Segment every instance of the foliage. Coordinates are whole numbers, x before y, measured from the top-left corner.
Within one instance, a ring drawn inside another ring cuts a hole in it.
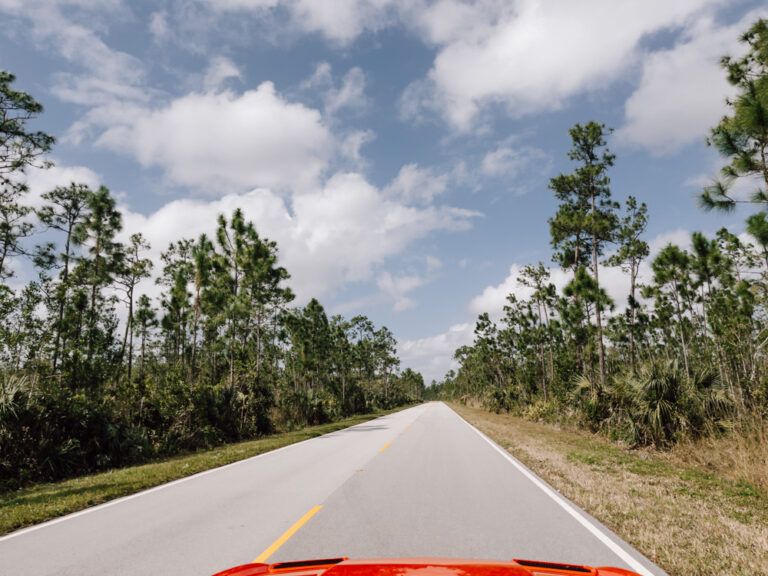
[[[314,298],[305,306],[293,307],[288,271],[279,264],[278,244],[262,237],[240,209],[217,218],[215,236],[174,241],[163,254],[157,281],[161,292],[157,301],[147,296],[146,283],[153,270],[149,244],[142,235],[123,232],[123,217],[109,188],[74,183],[42,194],[43,205],[34,210],[24,205],[26,168],[47,166],[41,156],[54,142],[44,133],[26,131],[25,123],[43,110],[29,95],[11,90],[12,74],[0,73],[0,340],[0,490],[141,462],[159,456],[262,436],[280,430],[332,422],[351,415],[399,406],[418,400],[425,390],[422,377],[409,369],[400,374],[395,339],[386,327],[377,328],[365,316],[328,318],[322,305]],[[39,278],[16,291],[6,283],[13,258],[29,258]],[[45,231],[52,241],[33,249],[29,245],[34,232]]]
[[[555,176],[549,185],[560,205],[549,221],[554,261],[574,275],[560,293],[550,281],[550,273],[541,263],[524,267],[517,282],[527,289],[510,295],[498,324],[487,312],[478,316],[473,344],[456,349],[454,357],[460,367],[430,389],[430,397],[478,401],[491,411],[512,411],[535,420],[575,419],[593,430],[600,430],[634,444],[667,447],[682,440],[719,434],[755,419],[760,422],[768,413],[768,232],[765,210],[746,219],[750,243],[723,228],[712,238],[698,232],[692,234],[690,251],[670,243],[655,254],[642,284],[639,270],[652,251],[642,237],[648,225],[648,208],[632,196],[626,199],[624,216],[617,216],[606,173],[615,160],[605,147],[609,129],[595,121],[572,127],[569,158],[578,164],[572,173]],[[738,178],[749,178],[763,183],[751,201],[765,205],[768,182],[768,21],[760,20],[741,38],[749,48],[743,59],[723,59],[731,83],[738,88],[739,96],[729,104],[732,113],[713,129],[710,142],[729,160],[717,189],[707,190],[702,198],[705,207],[732,208],[737,200],[727,193]],[[607,253],[603,266],[619,267],[630,279],[626,308],[603,318],[601,313],[615,308],[600,282],[597,257]]]
[[[737,60],[727,55],[720,63],[726,71],[729,83],[737,88],[737,97],[726,101],[731,113],[723,118],[717,126],[712,129],[708,143],[716,148],[721,155],[730,161],[721,171],[721,179],[706,188],[700,198],[700,204],[705,209],[733,210],[738,202],[752,203],[764,207],[768,206],[768,20],[759,19],[740,39],[748,48],[746,54]],[[756,192],[747,201],[734,196],[732,188],[735,182],[741,178],[762,180]]]
[[[11,86],[16,79],[14,75],[4,70],[0,70],[0,183],[3,187],[10,182],[9,178],[12,174],[24,171],[27,167],[35,165],[37,159],[51,148],[55,141],[53,137],[40,131],[28,131],[26,123],[43,112],[43,106],[30,95],[21,91],[14,90]]]

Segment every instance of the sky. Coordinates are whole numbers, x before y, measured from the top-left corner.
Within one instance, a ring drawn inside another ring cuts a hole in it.
[[[744,212],[727,215],[701,212],[695,196],[717,173],[723,162],[706,143],[707,133],[727,111],[724,100],[733,93],[718,62],[723,55],[743,53],[738,37],[768,11],[763,2],[743,0],[475,0],[153,0],[0,0],[0,67],[18,76],[13,87],[31,93],[46,109],[32,126],[58,137],[51,155],[54,168],[28,172],[31,205],[46,191],[73,181],[110,188],[123,211],[125,235],[141,231],[150,242],[155,260],[170,242],[213,231],[217,215],[240,207],[262,235],[278,243],[281,264],[288,269],[299,306],[316,296],[329,314],[364,315],[395,333],[402,365],[422,372],[428,383],[454,368],[453,350],[473,340],[474,320],[483,311],[498,319],[509,292],[525,295],[516,278],[523,265],[544,262],[558,287],[566,283],[566,273],[554,267],[547,220],[558,206],[547,186],[551,177],[574,168],[567,158],[570,126],[594,120],[614,129],[608,143],[617,160],[610,174],[613,197],[622,203],[629,194],[648,204],[650,219],[646,238],[655,252],[671,241],[685,246],[692,231],[712,233],[724,226],[737,233],[743,230]],[[605,269],[600,278],[619,306],[625,301],[628,282],[617,269]],[[142,288],[149,295],[159,294],[150,280]],[[19,264],[17,282],[29,274]]]

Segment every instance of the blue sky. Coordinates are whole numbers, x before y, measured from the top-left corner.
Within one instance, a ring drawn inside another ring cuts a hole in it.
[[[216,214],[241,206],[265,236],[277,241],[300,305],[317,296],[330,313],[364,314],[395,332],[404,366],[420,369],[428,380],[444,375],[456,346],[471,342],[474,319],[481,310],[498,314],[522,264],[551,260],[547,219],[557,206],[546,186],[553,175],[569,170],[567,130],[575,123],[598,120],[615,129],[609,143],[618,160],[611,174],[613,195],[621,201],[630,193],[650,205],[648,239],[656,250],[669,241],[684,242],[691,231],[742,230],[743,215],[702,214],[694,196],[721,166],[717,155],[704,144],[708,130],[725,111],[724,100],[731,91],[717,63],[722,55],[740,53],[739,35],[768,11],[759,1],[669,0],[549,0],[206,0],[135,2],[124,0],[0,0],[0,67],[17,75],[16,87],[32,93],[46,107],[36,126],[57,136],[53,169],[28,173],[32,204],[41,193],[72,180],[107,186],[120,198],[127,233],[142,231],[152,244],[154,258],[173,240],[212,230]],[[625,282],[618,271],[607,270],[602,278],[618,303],[624,302]],[[564,283],[564,273],[553,269],[553,281]],[[143,290],[155,296],[158,289],[148,281]]]

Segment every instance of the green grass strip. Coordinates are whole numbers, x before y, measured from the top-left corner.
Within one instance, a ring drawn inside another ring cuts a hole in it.
[[[71,513],[178,479],[277,449],[288,445],[359,424],[402,409],[398,409],[354,416],[340,421],[306,428],[301,430],[277,434],[254,440],[224,445],[208,450],[185,454],[158,461],[80,477],[54,483],[39,484],[8,493],[0,494],[0,535]]]

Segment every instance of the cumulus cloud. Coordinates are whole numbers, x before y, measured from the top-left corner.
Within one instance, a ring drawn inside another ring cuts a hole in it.
[[[474,323],[460,323],[450,327],[446,332],[419,339],[399,341],[398,352],[402,367],[410,367],[423,375],[426,383],[443,378],[448,371],[458,369],[458,363],[452,359],[456,349],[462,346],[472,344],[474,336]]]
[[[510,268],[508,275],[500,284],[486,287],[483,292],[471,300],[469,306],[470,311],[475,315],[487,312],[493,319],[498,320],[503,316],[503,309],[507,302],[508,295],[513,294],[520,300],[531,298],[533,289],[518,283],[523,266],[514,263]],[[629,289],[629,278],[618,268],[600,266],[599,272],[601,284],[616,305],[617,310],[624,310]],[[573,272],[553,267],[550,271],[550,282],[556,286],[558,293],[562,293],[563,288],[573,279]]]
[[[644,147],[656,154],[671,153],[696,140],[701,141],[726,111],[725,99],[734,94],[734,89],[727,81],[719,62],[724,54],[740,54],[744,50],[738,41],[740,34],[758,17],[768,15],[766,10],[750,13],[733,26],[717,27],[710,18],[701,19],[690,26],[672,48],[649,54],[643,63],[640,85],[625,104],[626,124],[615,134],[620,142]]]
[[[133,115],[103,119],[110,123],[96,143],[112,150],[133,155],[143,167],[160,167],[170,182],[220,194],[222,189],[263,187],[304,189],[315,185],[326,167],[332,151],[332,136],[322,120],[320,113],[301,104],[288,102],[276,91],[272,83],[264,82],[255,90],[249,90],[239,95],[232,92],[198,94],[194,93],[179,98],[160,108],[140,110]]]
[[[722,0],[683,0],[676,2],[657,0],[641,3],[589,0],[585,2],[520,0],[512,3],[489,1],[473,4],[471,11],[466,5],[455,2],[437,2],[419,13],[417,20],[429,39],[438,45],[439,51],[426,79],[419,81],[406,91],[403,104],[406,114],[418,114],[420,109],[435,109],[457,130],[465,131],[474,128],[481,111],[489,106],[500,105],[513,117],[560,108],[572,96],[604,87],[627,72],[628,67],[638,58],[639,43],[646,35],[683,26],[711,7],[722,4]],[[469,25],[458,25],[457,14]]]
[[[331,293],[348,283],[370,281],[378,268],[394,255],[401,253],[421,238],[437,231],[455,231],[468,229],[474,212],[443,206],[416,207],[392,200],[357,173],[337,173],[319,189],[294,195],[291,200],[264,188],[241,194],[229,194],[217,200],[189,199],[174,200],[147,216],[125,209],[125,230],[142,232],[152,244],[157,258],[170,242],[186,237],[193,238],[204,232],[211,234],[216,224],[215,217],[219,212],[229,216],[237,206],[242,208],[247,219],[254,221],[260,234],[276,241],[280,250],[280,261],[293,276],[290,284],[298,294],[300,302]],[[409,282],[394,278],[391,286],[403,295],[415,286],[409,287]]]
[[[30,191],[25,202],[34,208],[42,207],[44,202],[41,196],[57,187],[67,187],[72,183],[85,184],[95,191],[103,182],[100,175],[89,168],[82,166],[69,166],[56,164],[47,170],[30,170],[26,175],[26,183]]]
[[[292,20],[296,26],[306,32],[320,33],[328,39],[340,45],[346,45],[352,42],[361,34],[366,31],[376,31],[381,29],[396,20],[396,10],[403,0],[289,0],[286,4],[290,11]]]

